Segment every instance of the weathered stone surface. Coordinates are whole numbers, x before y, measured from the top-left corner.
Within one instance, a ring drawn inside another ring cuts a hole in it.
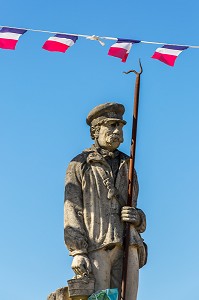
[[[47,298],[47,300],[71,300],[68,293],[68,287],[63,287],[56,290],[56,291],[50,294]]]
[[[129,157],[117,149],[123,141],[123,126],[127,123],[123,120],[124,108],[123,104],[113,103],[106,103],[94,108],[89,114],[87,118],[87,123],[90,127],[91,137],[94,141],[94,145],[90,148],[85,150],[71,161],[68,167],[66,175],[64,215],[64,229],[65,241],[70,253],[73,257],[72,268],[77,276],[84,278],[93,275],[95,280],[94,291],[110,288],[121,288],[121,284],[123,257],[123,246],[124,222],[129,222],[131,225],[130,252],[129,266],[133,269],[128,272],[129,276],[127,276],[129,293],[127,299],[136,300],[139,267],[142,267],[146,261],[146,255],[145,246],[141,237],[140,233],[144,232],[146,227],[146,221],[144,212],[137,208],[138,184],[136,172],[134,174],[132,207],[126,205],[128,194],[128,185]],[[77,278],[75,283],[75,280],[68,281],[70,296],[74,297],[82,295],[84,296],[92,294],[92,288],[88,288],[90,283],[85,286],[82,281],[79,283]],[[59,300],[56,298],[51,300]]]
[[[94,278],[75,278],[77,279],[72,279],[67,281],[68,283],[68,292],[70,297],[72,298],[78,296],[89,296],[94,293],[94,285],[95,281]]]
[[[54,292],[50,294],[47,298],[47,300],[56,300],[56,293]]]

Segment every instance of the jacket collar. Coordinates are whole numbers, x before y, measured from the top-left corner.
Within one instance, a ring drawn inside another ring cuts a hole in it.
[[[110,157],[115,157],[120,156],[121,162],[121,163],[128,160],[130,158],[125,154],[123,153],[118,150],[116,150],[113,152],[108,151],[101,148],[97,145],[93,144],[90,149],[85,149],[84,152],[87,153],[87,162],[100,162],[104,164],[108,164],[105,158]]]

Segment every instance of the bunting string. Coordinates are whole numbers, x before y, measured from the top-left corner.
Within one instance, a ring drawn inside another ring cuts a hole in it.
[[[73,33],[67,33],[55,31],[44,30],[36,29],[26,28],[22,28],[14,27],[14,28],[19,29],[26,30],[26,31],[39,32],[43,33],[58,34],[62,34],[81,37],[88,39],[92,38],[90,37],[95,37],[100,39],[100,40],[104,39],[107,40],[111,40],[116,41],[119,39],[115,37],[100,36],[94,35],[79,34]],[[164,45],[166,44],[169,45],[174,45],[169,43],[164,42],[148,41],[141,40],[140,42],[144,44]],[[174,44],[177,46],[185,46],[189,48],[199,48],[199,45],[192,45],[178,44]],[[13,27],[8,26],[4,25],[0,25],[0,28],[6,27],[7,28],[13,28]]]
[[[21,35],[22,35],[28,31],[35,32],[54,34],[54,36],[50,37],[44,44],[42,48],[45,50],[56,52],[64,52],[70,47],[74,45],[79,37],[85,38],[92,41],[97,41],[103,46],[106,44],[101,40],[109,40],[117,42],[111,46],[109,50],[108,55],[113,56],[120,58],[122,62],[126,62],[128,55],[133,44],[139,43],[159,45],[163,47],[157,49],[151,58],[157,59],[171,66],[173,66],[178,55],[184,50],[189,48],[193,48],[198,49],[199,45],[190,45],[174,44],[159,42],[139,40],[127,39],[122,39],[114,37],[103,36],[82,34],[67,33],[54,31],[36,29],[28,28],[24,28],[5,26],[0,25],[0,48],[6,49],[10,49],[15,50],[16,45]]]

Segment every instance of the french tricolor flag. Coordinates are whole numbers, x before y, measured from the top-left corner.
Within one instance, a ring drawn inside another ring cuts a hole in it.
[[[170,66],[174,66],[176,58],[177,58],[182,51],[188,49],[186,48],[190,48],[188,46],[184,46],[170,45],[164,45],[163,47],[159,48],[158,47],[152,57],[153,58],[159,60],[164,63]]]
[[[132,44],[141,42],[139,41],[141,40],[134,40],[122,39],[118,39],[116,43],[111,46],[109,50],[108,55],[120,58],[122,62],[126,62],[127,58],[132,46]]]
[[[56,52],[61,52],[65,53],[68,48],[74,45],[78,38],[78,36],[73,35],[61,34],[57,34],[54,36],[49,38],[44,44],[42,48],[49,51]]]
[[[3,26],[0,30],[0,48],[5,49],[15,50],[16,46],[17,43],[19,39],[27,30],[14,28],[4,27]]]

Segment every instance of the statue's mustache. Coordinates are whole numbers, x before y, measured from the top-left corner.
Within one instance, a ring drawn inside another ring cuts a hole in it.
[[[117,142],[118,141],[119,142],[123,142],[123,137],[121,135],[115,134],[111,134],[107,136],[106,139],[108,143]]]

